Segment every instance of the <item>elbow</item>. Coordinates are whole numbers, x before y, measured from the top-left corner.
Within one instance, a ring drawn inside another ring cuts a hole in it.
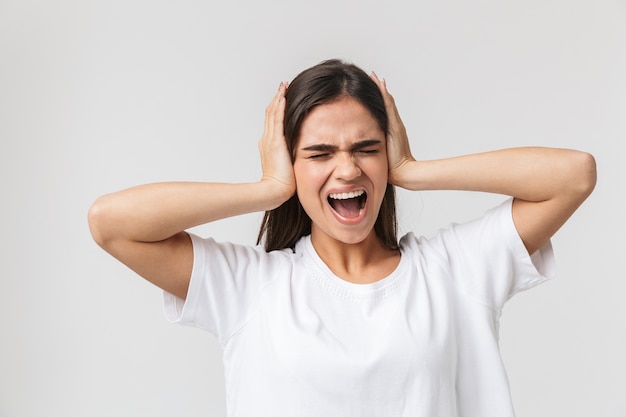
[[[108,207],[107,196],[102,196],[93,203],[88,210],[87,219],[90,232],[93,239],[100,247],[105,248],[108,241],[110,240],[107,233],[108,212],[107,205]]]
[[[578,173],[576,183],[576,188],[578,193],[582,198],[584,200],[591,194],[595,187],[597,180],[597,175],[596,162],[594,157],[592,154],[584,152],[579,152],[576,161],[576,172]]]

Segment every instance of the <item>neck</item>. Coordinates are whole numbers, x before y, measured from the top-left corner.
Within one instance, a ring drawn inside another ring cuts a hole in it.
[[[335,239],[314,228],[311,234],[311,240],[314,248],[322,260],[336,276],[350,282],[364,284],[375,282],[388,276],[398,265],[400,258],[400,252],[388,249],[384,247],[373,231],[360,243],[346,243]]]

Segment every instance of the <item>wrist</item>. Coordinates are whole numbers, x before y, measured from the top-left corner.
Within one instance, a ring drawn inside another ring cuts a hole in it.
[[[388,182],[396,186],[410,190],[417,190],[422,189],[419,185],[420,182],[419,177],[419,163],[413,159],[408,159],[398,164],[389,171],[389,175]]]
[[[263,177],[258,184],[260,188],[259,190],[265,201],[265,206],[264,210],[271,210],[278,207],[288,200],[295,194],[296,188],[295,184],[288,184],[271,177]]]

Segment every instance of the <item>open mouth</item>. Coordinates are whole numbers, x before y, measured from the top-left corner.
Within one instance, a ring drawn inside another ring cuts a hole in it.
[[[367,199],[367,195],[364,190],[359,190],[357,191],[342,193],[333,193],[328,196],[328,201],[333,210],[342,217],[347,218],[354,218],[358,217],[361,211],[365,206]]]

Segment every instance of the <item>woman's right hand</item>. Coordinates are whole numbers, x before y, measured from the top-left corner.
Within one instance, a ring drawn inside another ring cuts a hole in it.
[[[259,143],[263,172],[261,182],[243,183],[196,182],[168,182],[141,185],[105,195],[97,199],[89,210],[89,226],[94,239],[102,248],[143,277],[164,290],[181,298],[186,297],[193,264],[193,250],[190,238],[184,231],[195,226],[238,215],[270,210],[279,206],[294,194],[296,187],[291,158],[288,151],[283,131],[286,84],[281,84],[277,94],[267,108],[264,133]]]
[[[282,81],[276,94],[266,109],[265,124],[264,132],[258,144],[263,172],[261,182],[271,185],[271,192],[276,194],[280,202],[277,206],[288,200],[296,192],[296,183],[293,168],[292,158],[288,150],[284,133],[285,94],[289,84]]]

